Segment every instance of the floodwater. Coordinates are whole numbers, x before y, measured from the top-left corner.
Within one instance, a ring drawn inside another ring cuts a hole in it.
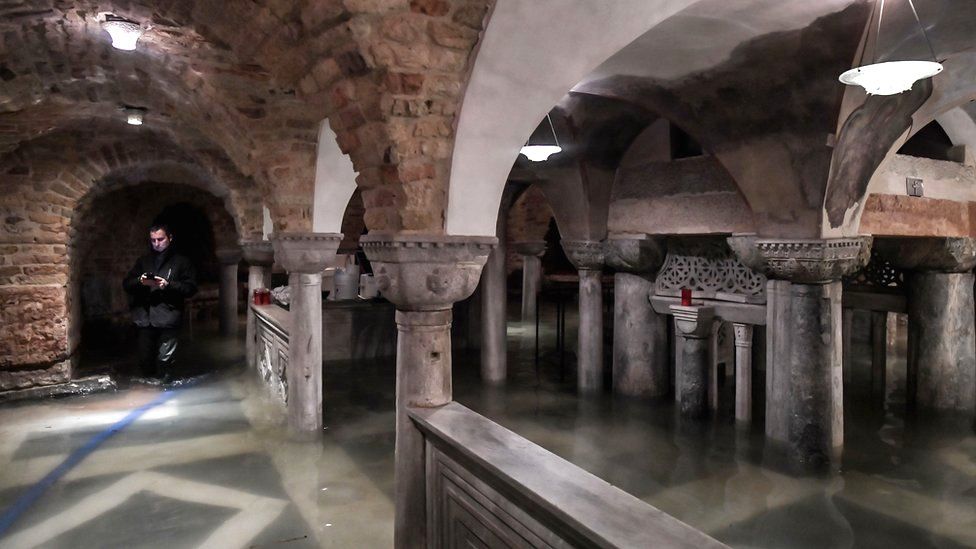
[[[136,385],[118,392],[0,406],[0,547],[392,547],[394,362],[327,363],[325,372],[326,428],[318,442],[291,442],[284,431],[282,413],[239,368],[242,344],[201,336],[187,346],[186,362],[201,370],[214,363],[216,372],[174,392]],[[969,417],[912,418],[904,413],[904,326],[890,347],[884,396],[870,394],[870,351],[863,319],[857,319],[853,375],[845,389],[846,444],[840,470],[821,475],[795,475],[768,457],[759,423],[749,433],[736,429],[731,420],[731,377],[724,386],[717,417],[691,424],[677,420],[671,400],[648,404],[607,396],[582,400],[573,393],[572,354],[575,338],[568,333],[566,363],[561,369],[554,348],[553,312],[546,307],[537,367],[532,328],[513,321],[509,329],[509,383],[505,389],[486,389],[477,381],[478,354],[455,354],[455,399],[562,457],[734,547],[976,547],[976,442]],[[138,407],[165,398],[108,438],[39,494],[45,476]],[[570,311],[569,332],[576,323]]]

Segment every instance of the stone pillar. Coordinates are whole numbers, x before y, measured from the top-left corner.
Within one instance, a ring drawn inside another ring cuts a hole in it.
[[[752,347],[753,325],[741,323],[733,323],[735,354],[735,418],[737,425],[747,427],[751,424],[752,418]]]
[[[322,391],[323,387],[322,366],[322,304],[321,275],[326,266],[333,260],[343,235],[334,233],[296,233],[276,233],[272,237],[276,260],[289,272],[290,299],[289,358],[286,372],[287,392],[288,426],[293,433],[315,437],[321,432],[323,424]]]
[[[400,235],[371,233],[361,238],[360,242],[373,266],[379,291],[397,307],[398,342],[397,347],[395,475],[395,548],[428,548],[426,535],[427,517],[424,437],[409,418],[408,411],[411,407],[439,407],[450,402],[452,397],[450,324],[453,304],[471,295],[477,286],[482,270],[497,239],[490,237],[466,237],[435,235]]]
[[[682,339],[680,347],[682,355],[681,364],[680,384],[675,388],[678,398],[679,407],[682,417],[699,418],[706,416],[708,409],[707,401],[708,393],[708,371],[710,367],[710,339],[713,333],[714,311],[711,307],[671,305],[670,309],[674,317],[675,327],[675,337]]]
[[[536,323],[538,293],[541,286],[542,273],[541,258],[544,254],[546,247],[546,241],[526,241],[516,243],[515,248],[521,257],[523,265],[523,277],[522,296],[521,319],[523,323]]]
[[[663,396],[669,392],[670,363],[669,359],[667,317],[654,311],[649,298],[653,293],[655,276],[666,254],[662,240],[643,235],[613,235],[606,242],[606,263],[618,271],[614,274],[614,310],[612,375],[614,392],[626,396],[642,398]]]
[[[887,346],[887,311],[871,311],[871,343],[872,347],[871,378],[872,396],[884,403],[886,386]]]
[[[256,288],[267,287],[271,282],[271,269],[274,259],[274,252],[271,241],[242,241],[241,245],[244,259],[248,264],[248,295],[246,301],[247,318],[246,329],[246,362],[249,368],[256,368],[257,347],[256,342],[256,322],[255,315],[251,307],[253,292]]]
[[[238,325],[238,265],[242,257],[241,248],[223,248],[217,250],[216,253],[220,266],[219,305],[219,328],[221,335],[236,335]]]
[[[792,462],[804,468],[828,466],[837,462],[843,443],[843,404],[841,278],[865,265],[870,255],[871,241],[869,237],[820,240],[792,240],[741,236],[729,238],[729,244],[744,264],[765,273],[770,279],[767,283],[767,349],[766,434],[770,439],[783,443]]]
[[[503,244],[499,244],[491,253],[484,268],[482,287],[483,292],[481,306],[482,317],[481,360],[481,380],[487,384],[496,385],[504,383],[507,375],[507,317],[506,252]],[[504,226],[500,222],[499,243],[504,241]]]
[[[562,240],[562,246],[569,259],[579,271],[579,316],[578,339],[578,388],[580,393],[587,394],[600,393],[603,389],[604,370],[603,351],[603,306],[601,277],[604,258],[603,243],[594,241],[582,241]]]
[[[971,271],[976,263],[976,242],[971,238],[913,238],[879,240],[879,254],[898,268],[911,271],[908,276],[908,401],[923,409],[972,412],[976,403],[976,329],[974,325],[974,278]]]

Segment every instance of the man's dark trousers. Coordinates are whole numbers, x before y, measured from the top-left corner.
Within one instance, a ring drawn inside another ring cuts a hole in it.
[[[177,351],[179,329],[173,328],[140,327],[138,331],[138,345],[140,368],[143,376],[149,378],[161,378],[172,375]]]

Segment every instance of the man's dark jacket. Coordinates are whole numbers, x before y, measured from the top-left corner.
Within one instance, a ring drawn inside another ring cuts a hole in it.
[[[140,327],[171,328],[179,328],[181,324],[184,299],[193,296],[197,290],[195,269],[189,259],[173,252],[171,248],[160,253],[152,252],[140,257],[123,281],[123,287],[131,296],[131,312],[134,323]],[[139,278],[144,273],[152,273],[166,279],[169,284],[163,289],[141,285]]]

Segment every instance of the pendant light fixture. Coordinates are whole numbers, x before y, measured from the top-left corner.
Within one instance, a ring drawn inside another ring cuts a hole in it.
[[[547,112],[546,117],[549,124],[553,139],[554,145],[533,145],[528,142],[521,148],[520,153],[525,155],[530,161],[535,162],[547,161],[550,156],[562,151],[555,133],[553,125],[549,114]]]
[[[928,47],[932,61],[893,61],[877,63],[877,50],[879,49],[881,28],[884,11],[885,0],[878,0],[879,5],[874,48],[874,59],[871,64],[863,65],[864,57],[867,47],[862,50],[859,66],[851,69],[840,75],[839,80],[846,85],[857,85],[863,87],[868,95],[892,95],[911,90],[914,83],[919,80],[937,75],[943,70],[943,66],[936,59],[934,51],[919,17],[912,0],[907,0],[922,35]],[[874,20],[874,12],[868,25]]]
[[[124,105],[121,109],[126,118],[127,125],[139,126],[144,124],[144,120],[147,109],[139,107]]]
[[[112,46],[117,49],[127,51],[135,50],[137,42],[145,31],[140,25],[136,23],[111,14],[103,14],[102,27],[112,38]]]

